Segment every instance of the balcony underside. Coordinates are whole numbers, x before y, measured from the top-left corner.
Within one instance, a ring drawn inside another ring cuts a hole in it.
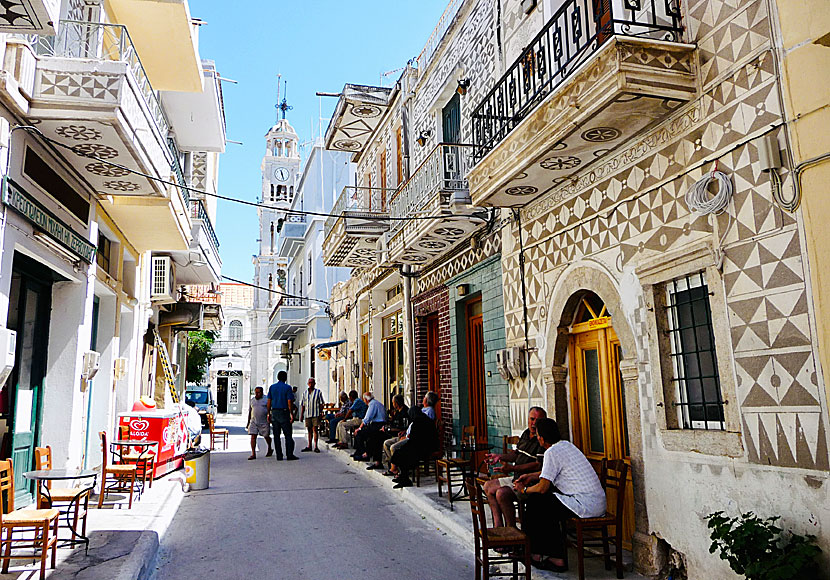
[[[100,204],[138,251],[187,251],[189,247],[190,222],[183,208],[175,209],[168,199],[156,198],[122,197],[114,197],[110,200],[101,200]]]
[[[282,257],[293,258],[297,252],[301,250],[305,242],[305,232],[307,227],[305,223],[285,223],[280,234],[278,249],[278,255]]]
[[[305,327],[308,316],[308,307],[285,307],[281,306],[270,320],[268,329],[270,340],[287,340],[293,338]]]
[[[407,221],[401,229],[392,235],[389,245],[388,263],[393,264],[407,264],[415,266],[425,266],[445,254],[455,245],[475,231],[486,221],[474,215],[470,207],[451,215],[448,202],[451,193],[440,193],[433,198],[429,205],[429,209],[420,215],[420,217],[435,217],[435,219],[420,219]]]
[[[326,149],[356,153],[362,152],[381,121],[389,105],[389,99],[392,88],[347,84],[343,89],[334,114],[327,130],[325,139]]]
[[[102,195],[123,196],[163,196],[167,187],[103,161],[108,161],[167,180],[172,176],[166,150],[167,146],[160,135],[148,110],[143,106],[141,94],[129,79],[126,63],[41,57],[36,74],[34,95],[29,114],[39,130],[48,137],[75,149],[84,155],[67,150],[63,151],[69,161]],[[92,154],[102,161],[83,156]]]
[[[573,175],[668,115],[695,96],[694,45],[616,36],[611,39],[588,61],[552,92],[475,166],[468,176],[473,205],[499,207],[522,206],[560,185]]]
[[[337,220],[323,246],[323,254],[324,262],[327,266],[358,267],[370,267],[376,264],[378,238],[389,230],[389,221],[385,219],[378,219],[379,215],[385,218],[387,214],[375,214],[364,212],[346,211]]]

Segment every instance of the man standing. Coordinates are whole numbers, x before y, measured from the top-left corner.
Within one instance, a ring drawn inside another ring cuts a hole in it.
[[[281,431],[285,439],[285,451],[287,460],[294,460],[298,459],[294,454],[294,445],[292,423],[292,415],[294,408],[294,396],[291,386],[286,383],[287,375],[286,371],[279,371],[277,377],[278,381],[269,388],[267,403],[268,417],[272,425],[275,442],[277,460],[283,459],[280,437]]]
[[[314,446],[313,451],[319,453],[318,441],[319,429],[322,417],[324,403],[323,396],[320,390],[315,387],[316,383],[316,379],[312,377],[308,379],[308,390],[303,394],[300,407],[300,421],[304,420],[308,435],[308,446],[301,451],[308,452],[312,451],[312,438]]]
[[[256,442],[258,434],[263,436],[268,446],[266,457],[272,456],[273,452],[271,444],[270,429],[268,418],[268,403],[263,394],[263,388],[259,386],[255,388],[255,393],[250,402],[247,431],[250,436],[251,448],[252,452],[248,459],[251,460],[256,460]]]
[[[508,451],[506,454],[488,453],[485,459],[489,464],[502,463],[496,470],[505,476],[485,482],[483,489],[490,505],[495,527],[505,526],[515,527],[515,505],[516,495],[513,489],[513,480],[523,474],[536,472],[542,469],[538,457],[544,453],[544,449],[537,439],[536,427],[537,421],[547,417],[545,409],[535,406],[530,409],[528,419],[528,427],[522,434],[515,450]]]

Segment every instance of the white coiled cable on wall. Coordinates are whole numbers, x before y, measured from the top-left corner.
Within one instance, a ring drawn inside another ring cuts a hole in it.
[[[731,201],[733,193],[733,187],[730,179],[726,174],[715,169],[700,179],[686,192],[685,203],[691,212],[701,215],[719,215],[725,211]],[[717,251],[718,269],[722,268],[724,256],[723,246],[726,236],[731,228],[733,216],[728,213],[729,220],[719,240]],[[709,193],[708,187],[713,181],[718,181],[718,191],[713,195]]]

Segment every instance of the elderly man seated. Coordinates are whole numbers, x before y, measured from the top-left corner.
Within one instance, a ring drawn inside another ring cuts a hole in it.
[[[387,419],[386,407],[378,400],[374,398],[373,393],[367,391],[368,403],[368,409],[361,424],[357,428],[354,433],[355,451],[352,457],[356,460],[363,460],[368,459],[368,455],[366,455],[367,445],[370,439],[381,430]]]
[[[336,428],[340,421],[344,419],[351,405],[351,401],[348,394],[342,391],[339,396],[340,403],[340,407],[336,413],[327,413],[326,418],[329,422],[329,438],[326,443],[332,444],[336,443]]]
[[[384,451],[384,446],[387,440],[393,443],[398,441],[401,434],[405,432],[408,426],[409,422],[408,416],[409,408],[405,403],[404,397],[400,394],[396,394],[392,400],[392,410],[388,413],[387,422],[381,429],[371,437],[367,443],[366,448],[367,452],[366,459],[372,459],[372,461],[367,467],[368,470],[382,468],[382,455]],[[388,455],[391,457],[391,450]]]
[[[559,428],[553,419],[545,418],[536,422],[537,437],[544,450],[542,472],[521,475],[514,483],[514,489],[524,497],[526,507],[523,528],[530,538],[532,563],[535,567],[560,572],[567,570],[564,559],[565,547],[560,521],[572,517],[584,518],[599,517],[606,513],[606,496],[595,470],[582,452],[569,441],[560,440]]]
[[[411,421],[405,432],[400,433],[399,435],[388,439],[383,442],[382,463],[388,467],[383,475],[393,477],[399,475],[398,471],[391,465],[391,458],[393,454],[404,446],[408,440],[412,428]],[[435,406],[439,399],[438,394],[432,391],[427,391],[423,398],[421,412],[434,422],[436,421],[436,413]]]
[[[537,438],[536,429],[537,420],[547,417],[545,409],[535,406],[530,409],[528,417],[528,428],[521,434],[516,450],[510,450],[505,454],[489,453],[485,458],[489,464],[502,464],[494,470],[503,476],[486,482],[483,487],[485,493],[493,515],[494,526],[515,526],[516,520],[515,507],[516,495],[513,489],[513,481],[522,474],[537,472],[542,468],[538,458],[544,451]]]
[[[364,393],[362,398],[358,398],[358,394],[356,390],[351,390],[349,396],[353,401],[343,420],[337,425],[337,438],[339,442],[336,446],[339,449],[347,449],[352,446],[353,436],[350,429],[358,427],[362,422],[368,410],[368,403],[371,397],[371,393]],[[351,397],[354,393],[354,398]]]

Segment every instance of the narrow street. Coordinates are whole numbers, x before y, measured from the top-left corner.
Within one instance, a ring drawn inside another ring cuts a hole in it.
[[[346,469],[322,444],[320,454],[298,452],[305,444],[295,422],[298,462],[286,462],[264,457],[264,441],[259,440],[261,452],[256,461],[248,461],[248,439],[241,421],[221,418],[220,423],[231,430],[229,450],[211,453],[211,489],[186,495],[163,540],[156,580],[207,578],[237,579],[264,578],[410,579],[443,578],[473,578],[473,554],[450,537],[432,526],[362,474],[363,462]]]

